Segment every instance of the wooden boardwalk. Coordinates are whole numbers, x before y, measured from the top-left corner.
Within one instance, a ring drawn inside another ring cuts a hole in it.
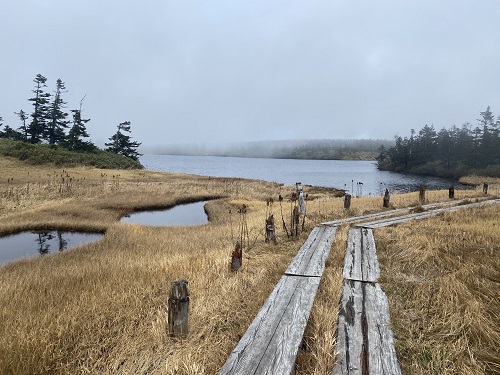
[[[218,374],[289,374],[294,370],[296,358],[308,319],[337,227],[345,222],[357,224],[350,229],[343,270],[344,281],[342,297],[339,306],[338,324],[336,336],[338,353],[332,374],[402,374],[394,343],[394,335],[389,326],[389,308],[387,298],[378,283],[380,272],[372,229],[470,207],[479,207],[487,204],[500,203],[499,199],[470,204],[460,201],[454,201],[422,206],[426,211],[415,214],[408,214],[410,209],[402,209],[323,223],[320,227],[315,227],[239,342]]]
[[[405,222],[412,220],[417,220],[440,214],[452,212],[468,208],[474,208],[481,207],[487,205],[500,203],[500,199],[492,199],[479,202],[457,205],[455,206],[438,208],[417,213],[382,219],[358,224],[356,226],[373,229],[397,224]]]
[[[336,375],[393,374],[401,374],[402,372],[394,345],[395,337],[389,326],[390,320],[388,301],[386,296],[378,283],[380,272],[373,233],[373,229],[405,222],[416,219],[420,219],[447,212],[451,212],[463,209],[479,207],[490,204],[500,203],[500,199],[495,199],[474,203],[455,205],[448,204],[444,205],[437,204],[424,206],[425,212],[392,217],[379,218],[387,215],[377,214],[349,219],[350,222],[376,218],[377,220],[361,223],[350,229],[343,271],[344,282],[337,323],[337,359],[332,374]]]
[[[325,261],[329,254],[337,227],[315,227],[278,283],[221,369],[219,374],[239,374],[243,375],[258,374],[288,374],[292,372],[303,335],[325,265]]]
[[[337,360],[332,374],[361,374],[402,374],[394,344],[394,335],[389,326],[389,307],[387,299],[378,282],[380,272],[372,229],[360,228],[352,228],[349,232],[348,242],[343,270],[344,282],[337,324]]]

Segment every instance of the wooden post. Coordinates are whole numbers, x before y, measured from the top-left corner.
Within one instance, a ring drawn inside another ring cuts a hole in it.
[[[388,208],[389,207],[390,199],[390,195],[388,189],[386,189],[384,195],[383,202],[383,206],[384,208]]]
[[[292,227],[292,235],[294,231],[295,232],[294,235],[297,236],[298,236],[298,230],[300,219],[299,211],[299,207],[297,206],[295,206],[293,210]]]
[[[419,190],[419,200],[420,204],[424,204],[425,202],[425,190],[426,190],[424,186],[421,186]]]
[[[178,280],[171,283],[171,288],[168,300],[168,320],[169,334],[171,335],[185,337],[188,335],[188,319],[189,301],[188,280]]]
[[[268,243],[272,242],[277,245],[277,240],[275,234],[275,230],[274,219],[273,215],[270,215],[268,219],[266,219],[266,235],[265,242]]]
[[[484,195],[488,195],[488,183],[485,182],[483,185],[483,191]]]
[[[344,209],[350,209],[351,199],[351,195],[349,194],[345,194],[344,197]]]
[[[296,185],[297,195],[300,209],[300,213],[303,215],[306,215],[306,209],[303,191],[302,188],[301,182],[297,182]]]
[[[242,265],[242,247],[240,241],[236,242],[236,243],[234,251],[232,253],[231,263],[230,267],[232,272],[236,272]]]
[[[454,199],[455,189],[454,190],[454,185],[451,185],[449,188],[449,199]]]

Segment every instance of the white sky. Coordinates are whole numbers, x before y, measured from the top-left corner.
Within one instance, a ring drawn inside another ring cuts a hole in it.
[[[147,146],[177,143],[195,143],[289,139],[358,138],[393,138],[395,134],[408,135],[411,128],[419,129],[426,124],[434,124],[437,129],[470,122],[475,125],[480,112],[489,105],[496,117],[500,114],[500,0],[352,0],[278,0],[146,0],[129,2],[104,0],[0,0],[0,113],[5,123],[15,128],[20,125],[14,111],[32,112],[30,99],[34,76],[39,73],[48,78],[47,91],[53,92],[57,78],[64,80],[68,91],[63,98],[68,102],[68,110],[78,108],[80,99],[85,95],[84,116],[92,120],[86,125],[93,141],[101,146],[115,131],[118,123],[131,120],[133,138]]]

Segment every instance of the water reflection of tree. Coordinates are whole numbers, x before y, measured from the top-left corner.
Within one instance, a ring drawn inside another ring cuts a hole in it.
[[[35,241],[37,243],[38,247],[38,252],[42,255],[48,254],[50,251],[50,243],[46,243],[54,238],[51,232],[39,232],[41,233],[37,233],[38,237]]]
[[[38,252],[42,255],[49,254],[50,252],[51,245],[50,241],[54,240],[57,235],[57,242],[58,250],[60,251],[67,250],[68,242],[63,236],[63,232],[58,231],[56,232],[41,232],[36,233],[37,237],[35,241],[37,245]]]
[[[63,239],[62,234],[62,232],[57,231],[58,240],[59,244],[59,251],[62,251],[66,249],[68,244],[67,240]]]

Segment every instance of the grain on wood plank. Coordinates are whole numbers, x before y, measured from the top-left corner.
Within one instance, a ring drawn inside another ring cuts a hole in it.
[[[289,276],[299,279],[295,292],[276,330],[272,336],[271,340],[257,369],[255,374],[290,374],[294,368],[298,351],[300,347],[309,316],[319,284],[320,279],[316,277],[305,277]]]
[[[340,309],[337,324],[337,340],[336,344],[337,352],[337,362],[333,370],[333,375],[342,374],[353,374],[351,375],[361,374],[362,339],[363,335],[361,323],[362,305],[362,296],[361,283],[349,280],[345,280],[340,305]]]
[[[344,285],[338,321],[337,336],[337,362],[332,373],[336,375],[341,374],[361,375],[368,374],[401,374],[401,369],[394,346],[394,335],[389,327],[389,309],[387,299],[379,284],[346,280]]]
[[[345,279],[372,282],[377,282],[380,272],[372,229],[360,228],[353,228],[349,230],[348,241],[344,264],[343,275]]]
[[[312,276],[321,277],[325,266],[325,262],[330,252],[333,241],[336,231],[336,227],[315,227],[285,272],[285,274],[290,275]]]
[[[292,369],[295,363],[295,359],[319,283],[320,279],[285,275],[280,280],[235,348],[218,374],[258,374],[273,373],[272,369],[282,369],[284,374],[286,369]]]
[[[375,374],[401,374],[401,368],[396,350],[394,345],[395,343],[394,335],[389,325],[390,321],[388,299],[378,283],[374,288],[366,288],[365,293],[365,305],[368,324],[368,341],[370,350],[368,352],[369,356],[368,360],[370,373]]]
[[[440,208],[419,213],[405,215],[397,217],[367,222],[361,224],[357,224],[356,227],[361,227],[374,229],[378,228],[397,224],[405,222],[416,219],[416,220],[423,219],[435,215],[448,212],[453,212],[467,208],[475,208],[480,207],[491,204],[500,203],[500,199],[495,199],[481,202],[459,205],[451,207]]]

